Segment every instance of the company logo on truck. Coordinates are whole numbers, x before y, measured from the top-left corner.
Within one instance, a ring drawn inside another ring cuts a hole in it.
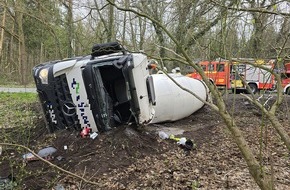
[[[85,107],[88,107],[88,105],[84,103],[86,102],[81,101],[81,97],[79,93],[80,91],[80,83],[75,80],[77,79],[73,78],[73,80],[71,84],[71,88],[75,90],[77,106],[84,124],[88,127],[90,127],[90,123],[88,117],[85,113]],[[68,105],[68,108],[73,108],[72,105]],[[68,111],[70,111],[69,109]],[[74,107],[75,109],[75,106]]]
[[[65,115],[70,116],[74,115],[76,112],[75,108],[77,107],[71,102],[67,102],[65,103],[64,104],[62,110]]]

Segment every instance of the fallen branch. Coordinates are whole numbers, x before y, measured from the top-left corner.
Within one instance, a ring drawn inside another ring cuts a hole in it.
[[[41,157],[29,148],[23,145],[18,144],[6,143],[0,143],[0,145],[5,146],[10,146],[19,147],[24,149],[30,152],[31,153],[41,161],[44,162],[49,165],[53,168],[54,168],[63,172],[64,173],[65,173],[71,176],[79,179],[89,184],[95,185],[99,187],[100,187],[98,183],[90,181],[76,174],[66,170],[48,161]]]

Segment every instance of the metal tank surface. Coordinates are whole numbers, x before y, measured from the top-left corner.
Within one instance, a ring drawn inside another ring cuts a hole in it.
[[[164,74],[152,74],[153,79],[156,98],[156,105],[152,108],[156,111],[153,119],[150,123],[155,123],[167,121],[175,121],[181,119],[190,115],[201,108],[205,104],[188,92],[183,90],[178,86],[168,77]],[[207,101],[208,95],[208,89],[202,81],[185,76],[181,75],[171,74],[171,77],[181,86],[189,90],[205,101]]]

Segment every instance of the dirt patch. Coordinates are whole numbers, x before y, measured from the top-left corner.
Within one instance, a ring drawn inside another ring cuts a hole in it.
[[[16,189],[56,189],[56,185],[70,189],[259,189],[248,172],[247,167],[237,147],[231,138],[220,116],[207,106],[203,108],[185,119],[175,122],[158,124],[140,127],[134,125],[120,126],[108,132],[100,134],[96,139],[81,138],[78,131],[62,130],[50,135],[45,128],[45,124],[39,119],[35,119],[36,126],[29,129],[29,135],[22,139],[15,129],[10,129],[5,132],[8,139],[15,139],[11,142],[25,144],[36,152],[42,148],[53,145],[57,150],[51,163],[99,184],[97,186],[84,183],[57,170],[40,161],[35,161],[23,163],[22,156],[26,151],[9,147],[5,148],[0,158],[0,177],[14,174],[17,184]],[[234,110],[233,114],[237,123],[242,130],[248,142],[258,158],[261,142],[263,146],[261,161],[267,170],[273,166],[274,181],[276,189],[287,189],[290,185],[289,153],[275,132],[257,108],[251,104],[243,97],[239,95],[235,97],[228,95],[225,99],[230,111]],[[158,137],[157,131],[174,128],[182,129],[184,134],[176,136],[192,139],[196,145],[195,149],[188,152],[177,145],[175,141],[162,139]],[[278,112],[280,121],[290,135],[289,114],[290,96],[286,98]],[[31,105],[35,111],[39,114],[38,106]],[[259,140],[262,134],[264,140]]]

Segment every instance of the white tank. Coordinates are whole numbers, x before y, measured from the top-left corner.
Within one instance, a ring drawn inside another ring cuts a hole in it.
[[[154,108],[155,112],[154,118],[152,119],[150,123],[158,123],[168,121],[173,121],[181,119],[190,115],[202,107],[205,104],[199,100],[191,94],[183,90],[179,87],[169,78],[164,74],[152,74],[154,86],[156,99],[156,105],[152,107]],[[194,93],[202,99],[206,101],[208,93],[208,89],[202,81],[188,77],[178,74],[171,75],[178,84]]]

